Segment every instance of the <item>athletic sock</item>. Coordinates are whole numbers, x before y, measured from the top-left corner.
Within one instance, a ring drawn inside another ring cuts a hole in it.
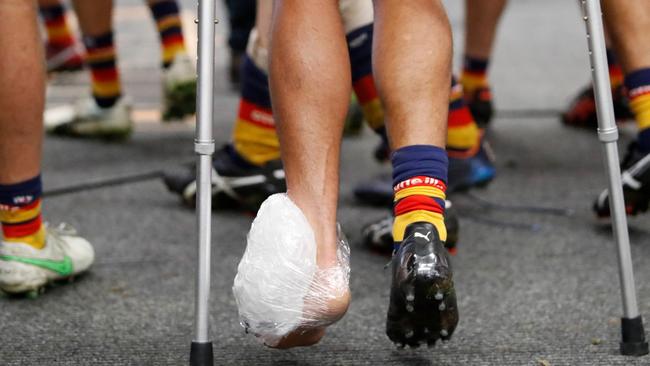
[[[175,56],[179,53],[185,53],[186,51],[182,29],[182,25],[179,8],[176,0],[160,0],[153,2],[149,2],[150,9],[157,24],[161,42],[162,63],[164,68],[170,67],[174,60]]]
[[[464,65],[460,81],[464,90],[465,96],[472,97],[477,90],[482,89],[488,89],[489,85],[487,75],[487,71],[489,63],[489,59],[483,59],[471,57],[466,55],[464,59]]]
[[[393,208],[395,219],[393,229],[394,242],[399,245],[404,238],[404,232],[407,226],[416,222],[423,221],[431,223],[435,226],[442,241],[446,241],[447,234],[444,222],[444,217],[448,161],[447,154],[444,149],[430,145],[413,145],[399,148],[392,155],[394,194],[394,204]]]
[[[609,73],[611,85],[612,89],[615,89],[623,84],[624,80],[624,76],[623,73],[622,68],[618,62],[617,58],[615,54],[611,49],[607,49],[606,53],[609,67]]]
[[[279,141],[272,112],[268,78],[266,73],[256,65],[247,54],[244,58],[241,77],[242,93],[237,119],[233,131],[233,142],[235,151],[245,160],[256,165],[261,165],[280,158],[280,150]]]
[[[87,51],[86,61],[91,71],[92,87],[93,96],[99,107],[108,108],[113,106],[121,96],[121,87],[116,60],[116,55],[112,31],[101,35],[93,37],[89,36],[84,36],[83,40]]]
[[[384,111],[374,81],[372,70],[372,57],[373,25],[369,24],[351,31],[346,35],[350,57],[353,88],[359,103],[363,111],[364,117],[370,127],[379,134],[385,137],[384,117]]]
[[[471,113],[463,96],[463,87],[457,81],[455,77],[452,77],[452,84],[450,97],[448,121],[448,127],[447,148],[450,152],[458,152],[462,153],[475,150],[480,144],[480,130]]]
[[[29,180],[15,184],[7,185],[0,185],[0,222],[2,226],[3,237],[3,241],[8,242],[16,242],[25,243],[39,249],[43,248],[45,244],[45,231],[42,223],[41,214],[41,196],[42,188],[40,175]]]
[[[75,42],[73,33],[68,23],[64,7],[60,4],[50,6],[43,6],[39,7],[39,12],[44,22],[47,35],[47,40],[48,44],[54,47],[61,48],[61,49],[74,46]]]
[[[645,68],[629,73],[625,78],[625,86],[628,91],[630,102],[629,101],[630,108],[634,114],[638,129],[638,148],[643,152],[650,153],[650,68]]]

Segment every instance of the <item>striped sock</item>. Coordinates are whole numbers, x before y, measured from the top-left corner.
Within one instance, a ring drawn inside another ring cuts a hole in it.
[[[470,97],[478,90],[484,89],[488,90],[489,85],[487,77],[487,71],[489,64],[489,60],[485,59],[474,58],[469,56],[465,56],[463,69],[460,81],[463,87],[465,95]],[[490,99],[489,97],[484,99]]]
[[[87,50],[86,62],[91,71],[92,87],[93,96],[99,107],[108,108],[113,106],[121,96],[121,86],[117,66],[115,49],[112,31],[108,33],[94,37],[88,36],[84,36],[83,40]]]
[[[622,68],[618,62],[617,58],[615,54],[611,49],[607,49],[606,53],[609,67],[609,73],[611,84],[612,89],[615,89],[620,86],[623,85],[624,79]]]
[[[650,153],[650,68],[645,68],[629,73],[625,78],[625,85],[628,91],[630,100],[629,105],[634,114],[638,129],[638,146],[641,151]]]
[[[56,5],[39,7],[39,12],[44,22],[45,28],[47,35],[47,41],[49,45],[59,48],[66,48],[72,46],[74,46],[75,42],[73,33],[68,23],[64,8],[62,4],[58,4]]]
[[[364,117],[370,127],[379,134],[385,136],[384,117],[384,111],[374,81],[372,70],[372,53],[373,25],[370,24],[349,32],[346,37],[350,56],[351,68],[353,88],[359,103],[363,111]]]
[[[268,79],[267,75],[246,55],[243,62],[241,83],[242,87],[242,95],[238,114],[233,133],[233,143],[236,152],[247,161],[256,165],[262,165],[272,160],[280,159],[280,148],[271,107],[271,102]]]
[[[164,68],[168,68],[173,63],[175,56],[179,53],[186,53],[179,8],[176,0],[159,0],[154,2],[149,2],[150,9],[157,24],[161,42],[162,54],[162,63]]]
[[[36,177],[20,183],[8,185],[0,185],[0,222],[2,226],[3,238],[4,242],[18,242],[27,244],[39,249],[43,248],[45,244],[45,231],[42,223],[41,214],[41,196],[42,188],[40,175]]]
[[[452,85],[450,97],[448,121],[448,127],[447,148],[451,152],[464,152],[476,150],[480,145],[480,131],[463,97],[463,87],[457,81],[455,77],[452,77]]]
[[[394,194],[394,204],[393,208],[395,219],[393,229],[394,244],[399,245],[404,238],[404,233],[407,226],[413,223],[422,221],[431,223],[435,226],[442,241],[446,241],[447,235],[444,218],[448,161],[447,154],[444,149],[430,145],[414,145],[399,148],[392,155]]]

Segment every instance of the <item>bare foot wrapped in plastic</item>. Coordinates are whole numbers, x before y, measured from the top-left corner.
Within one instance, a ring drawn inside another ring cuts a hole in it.
[[[300,209],[284,194],[276,194],[268,198],[262,205],[248,235],[247,247],[239,265],[233,288],[241,323],[247,331],[259,337],[267,346],[281,348],[312,345],[318,342],[325,333],[325,328],[339,320],[346,312],[350,300],[349,285],[349,246],[339,227],[338,231],[337,264],[326,268],[319,266],[317,244],[310,224]]]

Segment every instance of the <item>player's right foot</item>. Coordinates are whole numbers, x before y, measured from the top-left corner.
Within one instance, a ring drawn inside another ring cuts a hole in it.
[[[626,213],[629,215],[635,215],[647,211],[650,204],[650,154],[640,151],[636,143],[633,143],[628,146],[628,151],[621,165],[623,190]],[[599,196],[593,206],[594,210],[598,217],[609,217],[611,213],[609,203],[609,193],[606,188]]]
[[[163,91],[164,101],[163,120],[167,121],[175,119],[179,119],[195,113],[196,109],[196,85],[197,79],[196,70],[192,61],[186,53],[178,53],[170,66],[163,70]]]
[[[46,132],[57,135],[62,135],[76,137],[110,139],[123,139],[128,137],[132,133],[133,123],[130,116],[131,106],[125,99],[125,97],[120,98],[114,105],[108,108],[103,108],[99,107],[93,98],[89,96],[81,99],[75,103],[70,105],[64,105],[47,109],[44,115],[44,124]]]
[[[593,89],[590,84],[582,90],[573,100],[567,110],[561,115],[561,119],[564,124],[568,126],[582,128],[597,128],[598,124],[595,98]],[[628,99],[622,85],[612,90],[613,103],[615,116],[618,122],[634,118],[630,110],[628,104]]]
[[[449,340],[457,326],[459,318],[450,259],[436,228],[433,224],[426,222],[415,222],[406,227],[403,240],[392,258],[392,282],[386,328],[387,336],[399,347],[409,346],[416,347],[423,343],[433,346],[438,339]]]
[[[227,208],[238,206],[256,211],[260,204],[270,195],[286,191],[286,185],[284,171],[280,160],[273,160],[262,166],[256,166],[244,161],[230,144],[226,146],[214,154],[212,180],[212,191],[214,203],[214,207]],[[196,172],[194,166],[185,167],[179,170],[165,172],[164,182],[170,191],[180,195],[184,204],[194,208],[196,197],[197,186],[196,181]]]
[[[87,240],[79,236],[75,230],[62,224],[57,228],[47,228],[46,244],[43,249],[37,249],[25,243],[15,242],[0,242],[0,290],[13,294],[26,293],[36,294],[46,285],[51,282],[72,277],[86,271],[93,264],[95,254],[92,246]]]
[[[47,43],[45,47],[46,53],[47,73],[58,72],[73,72],[82,70],[84,65],[83,58],[75,45],[70,45],[62,47],[55,44]]]

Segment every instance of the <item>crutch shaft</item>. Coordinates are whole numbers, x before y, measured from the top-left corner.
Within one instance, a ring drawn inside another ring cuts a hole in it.
[[[598,120],[598,134],[603,146],[603,151],[609,184],[609,190],[610,208],[612,213],[613,229],[617,244],[624,315],[628,318],[633,318],[639,315],[637,303],[630,249],[626,215],[623,196],[617,146],[618,132],[615,121],[604,39],[604,34],[599,0],[582,0],[588,36],[588,42],[593,78],[593,86],[595,95]]]
[[[215,0],[199,0],[198,9],[199,18],[198,23],[198,52],[197,115],[196,132],[194,145],[197,156],[197,175],[196,180],[197,186],[196,205],[198,240],[198,265],[196,287],[195,320],[195,329],[190,356],[190,364],[198,366],[213,365],[212,344],[209,335],[210,264],[211,258],[211,204],[212,184],[211,180],[212,166],[212,155],[214,151],[214,145],[212,124],[213,118],[213,96],[215,49],[215,23],[216,9]]]
[[[639,313],[637,301],[625,207],[617,146],[618,132],[615,120],[608,69],[600,0],[581,0],[582,8],[586,25],[590,60],[592,68],[593,84],[598,120],[598,135],[603,147],[603,153],[609,187],[609,202],[614,235],[617,247],[619,275],[623,307],[623,316],[621,320],[622,338],[620,345],[620,350],[623,355],[639,356],[648,354],[648,344],[645,340],[645,334],[642,318]]]

